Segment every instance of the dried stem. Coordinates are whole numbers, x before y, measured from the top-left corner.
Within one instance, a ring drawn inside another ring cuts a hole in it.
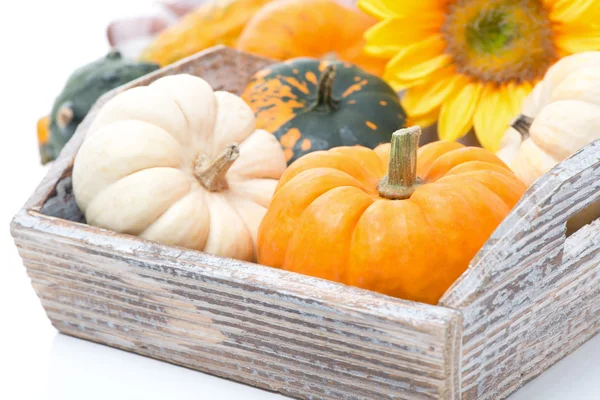
[[[331,110],[337,109],[339,101],[333,97],[333,87],[336,75],[336,70],[334,65],[328,65],[322,73],[319,79],[318,83],[318,87],[317,98],[311,109],[325,108]]]
[[[229,186],[225,177],[229,169],[239,156],[239,148],[235,143],[225,148],[211,163],[204,154],[198,157],[194,170],[194,175],[205,188],[212,192],[216,192],[226,190]]]
[[[420,126],[414,126],[408,128],[399,130],[393,133],[391,141],[388,174],[382,178],[377,187],[380,196],[385,198],[397,200],[409,198],[416,189],[421,183],[416,173],[418,144],[421,131]]]
[[[510,124],[511,128],[512,127],[520,133],[522,137],[522,140],[526,140],[529,136],[529,131],[531,126],[533,122],[533,118],[521,114],[513,120]]]

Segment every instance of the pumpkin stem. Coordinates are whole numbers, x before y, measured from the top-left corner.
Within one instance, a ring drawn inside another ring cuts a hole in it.
[[[512,127],[520,133],[522,137],[522,140],[526,140],[529,136],[529,131],[531,126],[533,122],[533,118],[521,114],[513,120],[510,124],[511,128]]]
[[[381,197],[396,200],[409,198],[419,185],[423,184],[416,174],[417,162],[417,152],[419,139],[421,132],[420,126],[413,126],[408,128],[399,130],[393,133],[391,140],[388,174],[381,179],[377,187],[378,192]]]
[[[335,51],[331,51],[326,53],[321,57],[321,61],[334,62],[340,61],[340,60],[336,52]]]
[[[338,104],[338,100],[334,99],[332,94],[334,81],[336,76],[336,70],[334,65],[328,65],[323,72],[319,78],[318,87],[317,100],[311,108],[313,110],[321,107],[325,107],[328,109],[337,109]]]
[[[111,48],[111,49],[107,55],[106,58],[112,60],[116,60],[122,58],[121,52],[114,48]]]
[[[235,143],[226,148],[211,162],[206,155],[203,154],[198,157],[194,170],[194,175],[205,188],[209,191],[214,192],[226,190],[229,186],[225,177],[226,174],[235,161],[239,156],[239,148]]]

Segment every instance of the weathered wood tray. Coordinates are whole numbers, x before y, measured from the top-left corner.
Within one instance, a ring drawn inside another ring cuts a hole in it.
[[[438,306],[418,304],[298,274],[168,246],[88,226],[71,198],[69,180],[73,159],[99,106],[127,87],[147,84],[161,76],[184,72],[201,76],[217,88],[239,93],[251,74],[270,61],[218,46],[111,92],[100,100],[29,201],[15,217],[11,229],[33,286],[55,328],[65,333],[300,398],[347,399],[502,399],[558,361],[600,331],[600,220],[585,226],[566,237],[567,220],[600,198],[600,141],[589,145],[536,182],[476,256],[470,267],[444,296]]]

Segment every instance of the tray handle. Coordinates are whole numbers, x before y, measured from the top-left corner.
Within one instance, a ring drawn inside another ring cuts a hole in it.
[[[594,235],[575,235],[567,237],[567,223],[572,224],[582,210],[591,211],[590,205],[598,209],[600,197],[600,140],[596,140],[554,168],[535,182],[474,258],[467,270],[448,290],[440,301],[440,305],[457,309],[466,307],[486,295],[497,291],[516,277],[523,276],[525,270],[539,268],[542,273],[549,268],[561,266],[564,257],[579,256],[571,253],[574,249],[583,249],[586,243],[570,243],[569,239],[584,240],[592,240]],[[600,230],[600,223],[596,222],[582,229]],[[577,215],[570,223],[568,220]]]

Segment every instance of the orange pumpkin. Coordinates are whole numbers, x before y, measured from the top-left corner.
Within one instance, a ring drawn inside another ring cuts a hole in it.
[[[342,147],[311,153],[299,159],[288,168],[281,178],[270,206],[260,226],[258,236],[258,260],[261,264],[335,281],[410,300],[435,304],[452,283],[464,272],[472,258],[525,192],[525,187],[503,162],[492,153],[482,148],[467,147],[455,142],[434,142],[417,149],[420,127],[412,127],[394,132],[391,144],[384,144],[373,150],[362,147]]]
[[[154,62],[164,66],[173,63],[207,48],[218,45],[234,46],[240,34],[247,23],[259,9],[272,0],[209,0],[185,15],[177,22],[161,31],[141,53],[140,60],[148,62]]]
[[[381,77],[386,61],[364,53],[363,33],[377,21],[355,8],[347,7],[333,0],[279,0],[268,4],[261,8],[247,24],[237,41],[237,49],[280,60],[301,57],[308,57],[351,62],[376,75]]]

